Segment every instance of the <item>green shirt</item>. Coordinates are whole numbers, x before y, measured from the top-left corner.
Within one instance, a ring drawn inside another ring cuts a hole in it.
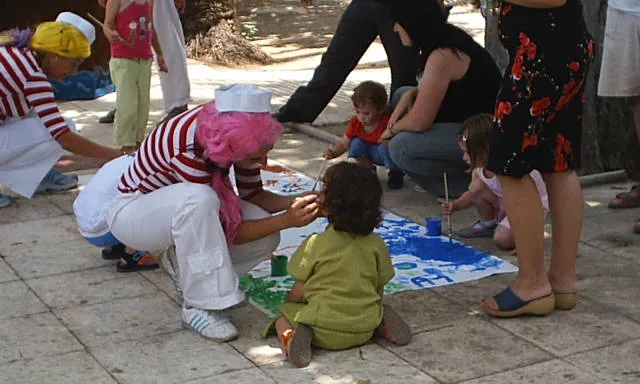
[[[382,319],[381,293],[385,284],[395,275],[389,252],[383,240],[375,232],[365,236],[354,236],[348,233],[337,231],[330,224],[324,233],[310,235],[292,256],[287,268],[290,275],[298,281],[304,281],[304,297],[307,303],[296,315],[295,321],[317,327],[344,332],[367,332],[376,328]]]

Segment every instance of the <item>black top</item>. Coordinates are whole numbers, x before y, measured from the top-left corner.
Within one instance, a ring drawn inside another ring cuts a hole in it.
[[[476,42],[464,51],[471,59],[468,71],[461,79],[451,82],[433,123],[452,122],[462,122],[469,117],[482,113],[494,114],[495,102],[501,81],[501,74],[495,62],[488,52]]]

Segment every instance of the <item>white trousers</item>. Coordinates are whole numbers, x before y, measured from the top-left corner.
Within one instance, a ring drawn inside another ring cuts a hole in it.
[[[191,101],[190,94],[190,86],[186,59],[185,44],[185,40],[180,19],[173,0],[156,0],[154,3],[154,14],[153,14],[155,33],[161,46],[166,64],[168,68],[168,73],[159,72],[160,79],[165,111],[167,114],[173,108],[185,105]]]
[[[0,183],[16,193],[30,199],[44,177],[60,158],[64,152],[63,148],[52,138],[49,132],[37,117],[27,117],[22,119],[15,119],[5,123],[0,123]],[[65,117],[68,126],[75,131],[75,124]]]
[[[183,294],[185,304],[196,308],[216,310],[227,308],[244,300],[244,294],[238,287],[238,277],[245,273],[276,249],[280,240],[279,232],[256,241],[228,248],[226,239],[219,217],[220,202],[215,191],[208,185],[183,182],[164,187],[148,194],[119,194],[111,204],[107,219],[112,234],[120,241],[130,247],[141,250],[159,250],[174,245],[179,269],[179,281]],[[242,202],[243,216],[245,220],[254,220],[266,217],[270,214],[257,206],[247,202]]]

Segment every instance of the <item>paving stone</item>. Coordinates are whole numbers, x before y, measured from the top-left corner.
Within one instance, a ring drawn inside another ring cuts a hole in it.
[[[231,345],[249,359],[259,366],[282,361],[284,358],[281,352],[277,338],[274,335],[266,339],[261,337],[261,332],[270,322],[269,318],[251,304],[246,303],[224,312],[238,329],[239,335],[237,339],[230,342]]]
[[[245,384],[253,384],[257,383],[264,384],[274,384],[278,383],[268,376],[258,368],[252,368],[237,371],[229,372],[206,378],[196,379],[198,380],[189,381],[189,384],[218,384],[222,383]]]
[[[38,277],[83,270],[104,266],[114,265],[113,261],[103,260],[100,255],[100,249],[90,244],[85,240],[76,240],[56,242],[41,242],[27,246],[13,248],[8,255],[5,255],[5,261],[11,265],[21,277],[28,279]]]
[[[70,352],[83,350],[83,346],[72,335],[50,312],[6,319],[0,322],[0,364],[21,359],[27,359]]]
[[[374,383],[419,383],[423,384],[436,383],[432,378],[396,356],[401,348],[395,349],[393,353],[376,344],[368,344],[361,347],[342,351],[314,351],[311,363],[308,367],[300,369],[285,361],[261,367],[264,372],[281,384],[316,383],[356,383],[360,380],[370,380]]]
[[[550,383],[557,384],[605,384],[600,379],[569,364],[561,360],[557,359],[532,365],[469,381],[466,381],[460,384],[497,384],[525,382],[529,384],[546,384]]]
[[[636,340],[589,351],[566,357],[565,359],[575,365],[589,372],[593,372],[603,378],[603,383],[635,384],[640,382],[640,369],[638,363],[640,360],[640,340]]]
[[[0,224],[8,224],[61,216],[66,214],[54,204],[42,196],[38,196],[32,199],[16,198],[9,207],[2,208],[2,215],[0,215]]]
[[[56,356],[44,357],[33,359],[16,361],[8,364],[0,365],[0,376],[3,384],[39,384],[43,383],[50,384],[90,383],[93,384],[118,384],[87,352],[75,352]]]
[[[92,347],[108,345],[122,341],[136,340],[159,334],[171,332],[182,329],[178,306],[160,292],[150,295],[111,301],[97,304],[80,306],[55,312],[65,324],[81,341],[85,345]]]
[[[583,300],[572,311],[558,311],[543,317],[530,317],[518,319],[498,319],[492,320],[495,324],[535,344],[557,356],[563,356],[629,340],[640,335],[640,325],[593,302]]]
[[[597,302],[606,308],[607,313],[611,312],[633,318],[636,322],[640,322],[640,302],[638,299],[640,296],[640,274],[630,275],[623,274],[619,275],[606,275],[593,277],[581,283],[581,294],[588,298]]]
[[[49,307],[60,309],[72,307],[80,305],[100,303],[123,298],[135,297],[155,292],[157,288],[137,273],[118,273],[113,265],[111,266],[49,276],[28,280],[27,283]]]
[[[0,284],[0,319],[16,317],[44,312],[49,310],[34,294],[23,281],[13,281]]]
[[[452,383],[489,375],[519,367],[551,359],[551,355],[539,348],[515,335],[480,318],[458,322],[443,328],[414,335],[412,343],[407,346],[393,349],[394,353],[437,380],[444,383]]]
[[[182,296],[177,293],[176,287],[174,283],[168,275],[162,268],[157,268],[159,269],[148,271],[140,272],[146,279],[152,283],[155,287],[163,292],[177,304],[181,306],[183,301]]]
[[[58,217],[7,224],[0,225],[0,232],[3,236],[0,239],[0,253],[4,256],[10,255],[12,252],[43,243],[58,243],[71,240],[83,240],[76,228],[75,219],[71,216],[58,216]]]
[[[0,259],[0,283],[5,282],[17,280],[19,279],[13,271],[5,261],[1,258]]]
[[[192,380],[232,371],[251,368],[251,363],[227,344],[210,341],[190,331],[184,330],[145,338],[141,340],[106,345],[92,350],[97,359],[121,384],[152,384],[159,383],[168,384],[173,383],[180,384]],[[217,381],[222,384],[228,381]]]

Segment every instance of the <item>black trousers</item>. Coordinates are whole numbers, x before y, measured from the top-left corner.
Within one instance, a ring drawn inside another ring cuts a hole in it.
[[[379,35],[387,55],[392,77],[391,95],[401,86],[416,85],[416,80],[418,53],[416,48],[403,46],[397,33],[393,31],[394,20],[386,2],[370,0],[352,0],[341,17],[333,38],[322,58],[320,65],[316,68],[313,76],[307,85],[298,88],[279,112],[284,121],[305,122],[313,122],[326,106],[336,93],[374,40]]]

